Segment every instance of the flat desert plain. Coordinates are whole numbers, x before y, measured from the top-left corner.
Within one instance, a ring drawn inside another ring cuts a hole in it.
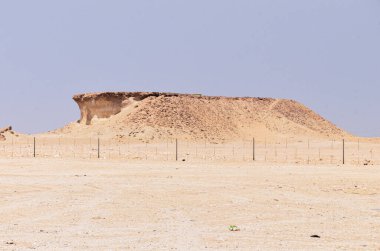
[[[164,162],[113,160],[71,160],[40,158],[33,159],[23,158],[18,159],[2,158],[0,164],[0,250],[7,250],[380,250],[380,166],[336,165],[304,165],[259,163],[185,162]],[[231,225],[236,225],[240,231],[229,231]],[[316,234],[321,238],[311,238]]]

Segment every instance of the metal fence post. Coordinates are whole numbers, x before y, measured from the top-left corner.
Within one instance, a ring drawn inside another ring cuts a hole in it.
[[[98,153],[98,160],[100,157],[100,138],[98,138],[98,150],[97,148],[98,152],[97,155]]]
[[[252,143],[253,149],[252,148],[253,151],[253,161],[255,161],[255,138],[253,138],[253,143],[252,141],[253,145]]]
[[[178,161],[178,139],[176,139],[176,161]]]
[[[343,139],[343,157],[342,155],[343,159],[343,166],[345,163],[345,139]]]

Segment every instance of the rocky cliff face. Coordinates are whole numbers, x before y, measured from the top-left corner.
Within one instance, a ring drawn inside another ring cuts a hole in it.
[[[90,125],[93,118],[108,118],[121,112],[122,109],[134,104],[136,102],[140,101],[149,97],[168,96],[177,96],[181,94],[170,93],[148,92],[105,92],[103,93],[99,93],[83,94],[75,95],[73,98],[79,106],[81,113],[80,123]]]

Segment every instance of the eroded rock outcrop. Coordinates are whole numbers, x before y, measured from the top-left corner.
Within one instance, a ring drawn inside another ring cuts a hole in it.
[[[2,141],[6,140],[6,138],[5,133],[10,132],[12,132],[12,127],[10,126],[3,128],[0,129],[0,141]]]
[[[80,94],[73,97],[80,109],[81,113],[80,123],[90,125],[93,118],[108,118],[113,115],[120,113],[122,109],[134,103],[134,101],[140,101],[149,97],[168,96],[177,96],[181,94],[170,93],[148,92],[104,92],[102,93]]]

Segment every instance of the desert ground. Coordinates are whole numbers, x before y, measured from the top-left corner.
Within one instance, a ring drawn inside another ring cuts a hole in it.
[[[380,250],[380,139],[354,137],[301,104],[291,100],[263,98],[234,98],[158,93],[96,93],[74,96],[82,114],[80,119],[59,129],[41,134],[30,135],[14,132],[10,126],[0,131],[0,250],[244,250]]]
[[[2,157],[0,161],[0,250],[205,250],[380,250],[380,165],[327,165],[281,164],[243,161],[237,162],[194,161],[190,162],[135,160],[30,158]],[[236,225],[241,231],[229,231],[230,225]],[[311,238],[316,234],[321,238]]]

